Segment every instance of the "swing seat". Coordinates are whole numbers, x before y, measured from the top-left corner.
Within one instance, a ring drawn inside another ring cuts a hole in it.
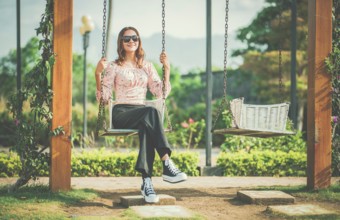
[[[138,133],[138,129],[117,129],[113,128],[112,117],[112,110],[115,104],[115,101],[113,100],[112,99],[109,103],[109,109],[110,115],[109,113],[110,121],[110,126],[108,129],[101,131],[99,131],[99,136],[128,136],[137,135]],[[165,100],[161,98],[160,99],[150,100],[146,100],[145,103],[146,106],[150,106],[155,107],[161,114],[161,118],[163,122],[164,120],[165,104]],[[165,129],[165,131],[170,131],[166,129]]]
[[[219,134],[227,134],[248,136],[255,137],[259,137],[263,138],[294,134],[294,132],[286,130],[286,124],[288,119],[289,103],[280,103],[278,104],[264,105],[244,104],[244,98],[236,98],[238,99],[233,99],[230,103],[231,112],[233,116],[232,127],[225,129],[218,129],[213,132]]]

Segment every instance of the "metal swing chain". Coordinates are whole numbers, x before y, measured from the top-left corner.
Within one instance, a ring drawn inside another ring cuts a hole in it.
[[[225,38],[224,45],[224,88],[224,92],[221,104],[220,104],[217,115],[215,119],[212,127],[212,131],[213,131],[220,116],[222,112],[224,104],[225,104],[228,106],[229,106],[227,98],[227,58],[228,36],[228,23],[229,5],[229,0],[226,0],[225,15],[225,31],[224,40]],[[234,119],[234,115],[233,118],[234,122],[235,121]]]
[[[163,64],[162,68],[163,78],[163,89],[162,87],[163,97],[164,103],[163,104],[165,108],[164,108],[167,120],[168,128],[166,128],[170,131],[172,131],[172,126],[171,121],[170,119],[168,110],[165,103],[165,96],[166,98],[165,89],[165,69]],[[165,0],[162,0],[162,52],[165,52]]]
[[[283,94],[283,82],[282,77],[283,79],[282,72],[282,39],[280,36],[279,41],[279,72],[278,70],[279,78],[279,89],[280,102],[283,102],[283,96],[281,95],[280,94]],[[282,16],[283,6],[281,3],[280,7],[279,20],[279,27],[281,31],[282,21]]]
[[[104,130],[107,130],[105,119],[104,120],[105,114],[105,109],[103,97],[103,80],[105,72],[104,70],[101,74],[101,95],[99,107],[98,117],[97,122],[96,131],[95,135],[98,136],[101,125],[103,126]],[[106,57],[105,56],[106,32],[106,10],[107,0],[104,0],[103,6],[104,4],[103,13],[103,18],[102,37],[102,58]]]

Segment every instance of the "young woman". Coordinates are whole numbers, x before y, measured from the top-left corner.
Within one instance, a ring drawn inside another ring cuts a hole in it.
[[[163,180],[171,183],[175,183],[187,180],[187,175],[178,169],[170,158],[171,154],[171,148],[164,133],[162,120],[160,113],[156,108],[145,106],[146,93],[148,88],[157,98],[162,98],[163,94],[163,83],[160,79],[156,70],[152,63],[144,60],[144,51],[142,47],[142,42],[138,31],[133,27],[125,27],[120,31],[117,42],[117,46],[118,58],[114,61],[108,63],[104,57],[98,62],[95,74],[97,85],[97,100],[103,99],[106,104],[111,98],[113,88],[115,92],[116,103],[112,110],[112,120],[114,128],[123,129],[138,129],[140,145],[139,153],[135,169],[141,173],[143,181],[141,188],[141,192],[144,197],[146,202],[155,203],[159,201],[159,197],[155,193],[151,180],[155,155],[155,148],[163,163]],[[163,65],[165,70],[165,96],[168,96],[171,89],[170,80],[170,65],[166,53],[161,53],[160,57],[160,61]],[[103,79],[103,94],[101,94],[101,75],[104,69],[106,69],[106,73]]]

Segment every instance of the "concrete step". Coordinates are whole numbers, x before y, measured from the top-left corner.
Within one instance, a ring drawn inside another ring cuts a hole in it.
[[[124,207],[137,206],[149,205],[151,203],[146,203],[142,195],[135,195],[131,196],[121,196],[120,199],[121,203]],[[176,201],[176,199],[175,197],[163,194],[159,194],[159,202],[157,203],[152,203],[152,205],[175,205]]]
[[[330,211],[315,205],[307,204],[302,204],[298,205],[289,205],[269,206],[267,207],[267,211],[271,212],[271,213],[292,217],[307,217],[328,216],[335,216],[340,214],[333,211]]]
[[[170,205],[168,206],[132,206],[131,208],[135,213],[139,217],[142,219],[147,218],[157,218],[176,219],[185,219],[189,218],[190,219],[194,217],[195,216],[193,212],[181,206],[174,205]]]
[[[295,202],[295,198],[292,196],[281,191],[269,191],[249,190],[243,190],[237,192],[237,198],[244,202],[254,204],[269,205],[290,204]]]

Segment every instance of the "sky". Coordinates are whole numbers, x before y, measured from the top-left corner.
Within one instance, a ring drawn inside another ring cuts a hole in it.
[[[112,38],[115,38],[123,26],[135,26],[139,31],[142,38],[150,37],[155,34],[161,32],[162,24],[162,15],[161,0],[113,0]],[[205,38],[206,34],[206,0],[165,0],[165,22],[166,35],[184,39],[194,39]],[[5,55],[12,49],[16,49],[16,1],[12,0],[0,0],[0,25],[2,28],[0,36],[0,57]],[[265,0],[230,0],[229,7],[229,33],[233,33],[240,28],[249,25],[256,15],[265,5]],[[21,46],[25,45],[29,39],[35,35],[35,28],[37,28],[45,6],[45,0],[21,0]],[[102,25],[103,7],[103,1],[97,0],[73,0],[74,6],[73,24],[75,30],[79,30],[81,24],[81,16],[86,15],[91,16],[93,20],[98,33],[100,34]],[[225,17],[225,0],[212,0],[212,35],[224,35]],[[75,31],[74,33],[74,39],[82,39],[75,36],[80,35],[80,31]],[[74,46],[74,52],[81,52],[81,47]],[[81,42],[74,42],[74,45],[81,45]]]

